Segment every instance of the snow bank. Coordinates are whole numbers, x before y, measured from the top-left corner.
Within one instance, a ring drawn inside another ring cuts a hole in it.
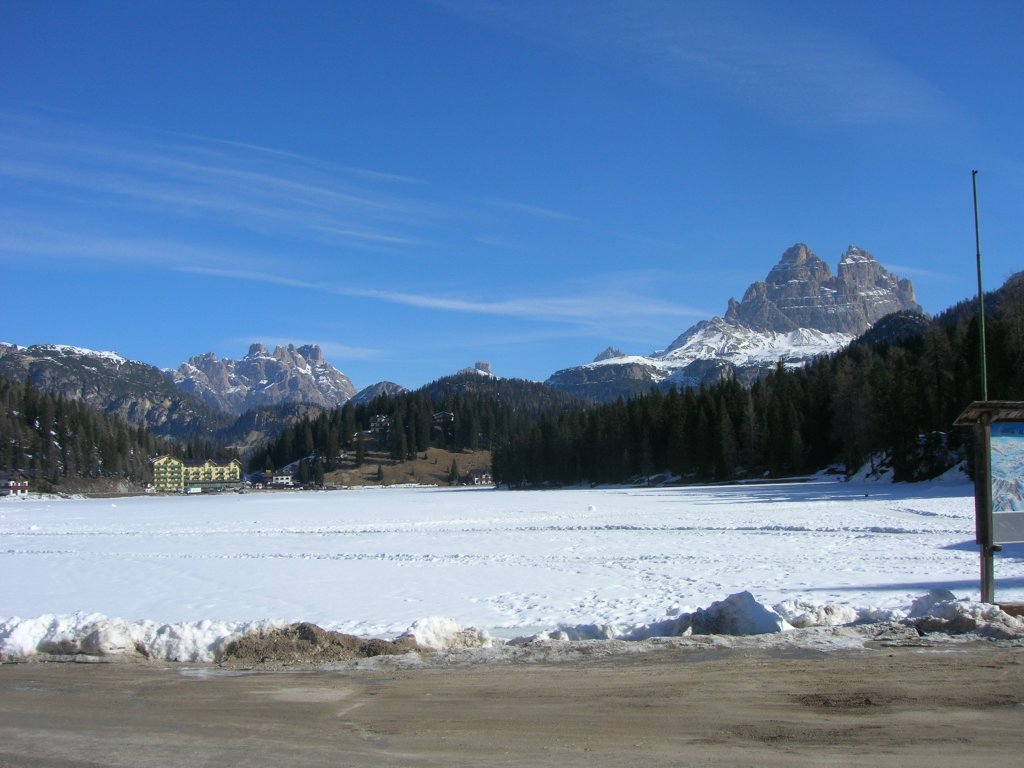
[[[403,636],[413,638],[420,647],[441,651],[478,648],[488,648],[492,646],[492,639],[487,631],[473,628],[464,628],[454,620],[444,617],[428,617],[415,622]]]
[[[179,662],[215,662],[225,646],[239,636],[258,630],[283,626],[280,621],[229,622],[206,620],[195,623],[160,624],[150,621],[130,623],[118,618],[109,618],[100,614],[80,612],[61,616],[49,614],[29,619],[15,618],[0,620],[0,660],[22,659],[40,655],[59,655],[115,656],[136,655],[151,659]]]
[[[857,609],[846,605],[829,605],[796,600],[786,600],[771,608],[758,602],[750,592],[739,592],[692,613],[680,612],[661,621],[632,627],[601,623],[560,626],[554,630],[510,641],[514,645],[591,640],[616,640],[639,641],[653,638],[698,635],[748,636],[778,634],[794,629],[825,628],[864,623],[901,623],[921,633],[973,634],[994,639],[1024,639],[1024,619],[1008,615],[997,606],[960,599],[946,590],[935,590],[914,600],[908,610]],[[284,621],[230,622],[206,620],[195,623],[160,624],[150,621],[132,622],[82,612],[71,615],[45,615],[32,619],[0,619],[0,660],[15,660],[41,656],[136,656],[163,661],[208,663],[218,661],[227,645],[242,635],[285,627]],[[434,616],[417,620],[401,637],[412,637],[421,648],[439,652],[493,648],[496,642],[486,630],[467,628],[450,618]]]
[[[613,624],[581,624],[573,626],[563,625],[557,629],[550,632],[542,633],[526,638],[521,638],[511,641],[515,643],[529,643],[548,640],[557,641],[572,641],[620,639],[629,634],[629,630],[625,630],[621,627]]]
[[[968,600],[957,599],[954,594],[946,590],[934,590],[913,602],[905,623],[912,624],[921,633],[940,633],[953,634],[974,633],[996,639],[1010,639],[1024,637],[1024,619],[1007,614],[997,606]]]
[[[748,592],[741,592],[692,613],[678,612],[673,609],[670,617],[653,623],[629,627],[613,624],[581,624],[573,626],[561,625],[556,630],[522,639],[526,642],[548,640],[563,641],[600,640],[616,639],[623,640],[644,640],[656,637],[669,637],[699,634],[748,635],[779,632],[792,628],[777,612],[761,604]]]
[[[512,641],[518,643],[532,643],[550,641],[620,640],[640,641],[658,637],[673,637],[695,635],[717,635],[744,636],[774,634],[794,629],[826,628],[859,624],[900,623],[916,628],[919,633],[932,632],[950,634],[973,633],[996,639],[1024,639],[1024,619],[1008,615],[997,606],[959,599],[946,590],[935,590],[916,599],[908,610],[899,609],[857,608],[847,605],[825,604],[799,600],[783,601],[770,608],[760,603],[748,592],[739,592],[692,613],[681,613],[653,623],[626,628],[613,624],[584,624],[560,627],[556,630]]]
[[[712,634],[743,635],[766,634],[784,631],[792,628],[780,615],[773,610],[759,603],[750,592],[744,591],[730,596],[724,600],[716,602],[706,609],[699,610],[690,617],[692,634]]]
[[[13,618],[0,620],[0,660],[25,659],[38,656],[91,656],[108,657],[137,655],[149,659],[178,662],[208,663],[218,661],[227,645],[241,636],[286,627],[285,621],[228,622],[208,620],[192,623],[159,624],[149,621],[130,623],[118,618],[109,618],[101,614],[80,612],[72,615],[44,615],[29,619]],[[493,641],[487,631],[463,627],[450,618],[431,617],[416,621],[404,636],[413,637],[421,647],[437,651],[491,647]]]
[[[795,628],[824,627],[845,625],[857,622],[861,615],[858,610],[850,606],[815,603],[802,600],[788,600],[777,604],[772,608],[789,624]],[[879,616],[877,620],[884,620],[890,617]]]
[[[690,613],[680,613],[660,621],[649,624],[626,628],[613,624],[587,624],[572,626],[561,626],[552,633],[544,633],[531,639],[569,640],[567,641],[607,639],[643,640],[655,637],[669,637],[691,635],[755,635],[781,632],[793,627],[775,611],[759,603],[749,591],[734,594],[703,609]]]
[[[632,630],[628,639],[643,639],[660,636],[703,635],[730,635],[737,636],[770,634],[785,631],[793,628],[778,612],[758,602],[750,592],[742,591],[689,614],[681,613],[674,617]]]

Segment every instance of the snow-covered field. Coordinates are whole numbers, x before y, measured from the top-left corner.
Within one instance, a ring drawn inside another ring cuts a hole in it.
[[[503,639],[576,626],[579,632],[619,636],[699,610],[743,590],[798,624],[798,614],[833,606],[832,615],[855,618],[903,616],[915,599],[934,589],[951,590],[957,597],[978,600],[979,557],[974,540],[973,487],[964,479],[915,485],[824,480],[747,486],[511,492],[498,490],[409,488],[182,497],[140,497],[100,500],[8,500],[0,504],[0,618],[0,653],[13,655],[61,647],[59,641],[103,626],[109,637],[143,638],[152,650],[187,636],[204,646],[262,620],[305,621],[356,635],[394,637],[425,617],[444,617]],[[1007,546],[996,560],[996,593],[999,600],[1024,600],[1024,546]]]

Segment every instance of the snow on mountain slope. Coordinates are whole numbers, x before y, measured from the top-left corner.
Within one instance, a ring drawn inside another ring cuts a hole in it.
[[[52,360],[57,361],[62,357],[93,358],[118,366],[122,365],[129,361],[121,355],[112,351],[98,351],[70,345],[52,344],[34,345],[30,347],[22,347],[14,344],[0,343],[0,347],[8,347],[15,351],[24,352],[31,350],[38,357],[48,357]]]
[[[812,357],[837,350],[855,338],[852,334],[822,331],[812,328],[799,328],[790,332],[758,331],[716,317],[698,324],[682,335],[664,353],[655,353],[652,358],[672,367],[684,366],[698,360],[723,360],[735,366],[773,364],[778,361],[802,363]]]
[[[709,321],[702,321],[678,338],[669,349],[646,356],[624,354],[614,357],[602,357],[579,368],[590,369],[630,366],[646,369],[654,383],[668,382],[673,383],[699,383],[700,377],[690,369],[697,363],[709,363],[717,369],[723,369],[727,366],[737,369],[766,369],[774,367],[780,361],[787,366],[799,366],[816,356],[833,352],[851,342],[856,337],[842,333],[827,333],[813,329],[801,328],[787,333],[773,332],[758,332],[716,317]],[[706,365],[699,370],[708,370]]]
[[[886,271],[868,252],[851,245],[840,259],[837,275],[804,244],[789,247],[764,280],[751,283],[740,302],[730,298],[725,315],[702,321],[682,333],[666,350],[646,355],[625,355],[611,347],[600,354],[593,362],[556,372],[546,381],[552,387],[581,397],[603,401],[640,394],[653,387],[708,385],[732,374],[748,384],[780,363],[792,367],[804,365],[815,357],[840,350],[882,317],[897,311],[919,311],[912,284]]]
[[[346,402],[357,393],[350,379],[325,360],[319,347],[315,345],[276,347],[272,355],[262,344],[253,344],[242,360],[219,359],[213,352],[194,357],[169,374],[173,381],[183,390],[197,396],[220,410],[236,413],[241,413],[254,407],[287,403],[309,403],[326,407],[335,407]]]

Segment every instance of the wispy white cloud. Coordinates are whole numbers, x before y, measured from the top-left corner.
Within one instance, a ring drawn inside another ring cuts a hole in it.
[[[218,269],[228,270],[245,256],[254,267],[262,261],[252,254],[232,249],[213,247],[157,238],[97,235],[77,230],[60,230],[38,223],[24,222],[11,217],[0,217],[0,258],[20,259],[38,257],[61,261],[96,262],[127,265],[146,265],[172,269],[189,269],[200,266],[213,270]],[[263,266],[269,267],[273,264],[269,259]]]
[[[321,229],[325,232],[346,239],[398,245],[422,245],[428,242],[421,239],[365,230],[345,229],[338,227],[328,226]]]
[[[519,202],[496,199],[485,201],[491,206],[529,217],[568,222],[585,223],[585,219],[574,215],[551,209]]]
[[[933,280],[940,280],[951,279],[954,277],[947,273],[901,264],[895,264],[887,263],[882,266],[887,270],[903,277],[908,277]]]
[[[415,245],[421,240],[415,233],[455,215],[453,208],[436,201],[403,193],[385,174],[375,177],[367,173],[329,175],[307,163],[268,162],[263,154],[212,152],[205,146],[164,145],[153,139],[120,139],[75,126],[50,126],[49,135],[31,136],[9,130],[0,132],[0,178],[26,185],[33,197],[47,197],[93,209],[130,208],[158,216],[167,225],[176,218],[200,219],[219,227],[229,226],[258,233],[274,232],[280,236],[356,246]]]
[[[382,181],[416,185],[428,185],[427,181],[407,175],[328,162],[299,153],[287,151],[255,144],[180,132],[165,132],[169,136],[180,137],[196,144],[229,147],[268,155],[303,164],[311,167],[315,166],[322,169],[330,169],[343,175],[351,174]]]
[[[191,266],[186,268],[189,272],[232,279],[275,284],[288,287],[372,300],[426,310],[564,323],[596,328],[607,328],[618,323],[634,324],[638,319],[667,318],[697,318],[705,315],[702,310],[666,301],[655,297],[617,288],[597,289],[570,295],[521,297],[491,300],[474,300],[453,296],[364,288],[303,280],[272,272]]]
[[[298,154],[250,144],[155,130],[128,132],[46,114],[22,114],[0,111],[0,185],[7,186],[0,199],[24,208],[39,221],[50,215],[49,229],[62,229],[68,216],[91,222],[109,238],[130,236],[130,230],[145,231],[151,239],[179,240],[179,249],[187,249],[191,242],[245,242],[246,238],[260,237],[265,245],[315,262],[315,252],[335,266],[345,254],[377,254],[413,259],[441,246],[474,242],[465,232],[467,228],[520,228],[523,215],[572,225],[583,221],[569,214],[532,204],[485,197],[468,199],[446,194],[425,181],[407,175],[324,162]],[[111,254],[96,248],[96,258],[111,261]],[[80,258],[88,258],[87,249],[77,248]],[[35,251],[45,251],[45,235]],[[239,246],[240,264],[247,259]],[[22,249],[32,249],[23,236]]]
[[[305,290],[322,291],[328,290],[324,284],[290,277],[286,274],[270,270],[245,270],[234,267],[220,268],[197,264],[190,264],[177,268],[181,271],[194,274],[236,280],[277,285]]]
[[[602,0],[587,3],[584,13],[576,3],[511,0],[436,0],[439,6],[471,20],[575,51],[584,56],[639,72],[674,87],[741,105],[787,125],[798,127],[829,125],[924,124],[950,118],[955,109],[938,89],[868,41],[854,38],[835,26],[809,21],[783,5],[722,0],[713,3],[670,0],[636,0],[626,3]]]
[[[422,308],[486,315],[494,315],[543,320],[575,321],[643,316],[650,317],[684,317],[699,316],[696,310],[645,296],[639,296],[616,290],[586,295],[518,298],[495,301],[477,301],[432,295],[376,290],[360,290],[342,289],[345,294],[373,298],[393,303]]]

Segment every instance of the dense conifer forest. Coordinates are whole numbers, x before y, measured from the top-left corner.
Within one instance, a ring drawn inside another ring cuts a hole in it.
[[[140,484],[151,476],[150,458],[159,452],[175,452],[180,455],[188,447],[166,440],[155,438],[146,427],[130,425],[118,418],[107,415],[77,400],[71,400],[40,390],[27,380],[23,383],[0,377],[0,469],[21,471],[30,476],[36,489],[52,489],[78,481],[103,478]]]
[[[365,404],[356,405],[350,402],[338,409],[300,420],[285,430],[264,449],[255,452],[248,463],[250,471],[283,466],[300,460],[299,479],[317,480],[338,467],[340,455],[354,456],[358,465],[368,448],[384,449],[393,460],[403,461],[432,447],[455,451],[491,450],[518,438],[543,414],[571,412],[583,406],[572,398],[536,383],[513,379],[496,379],[465,373],[439,380],[419,390],[394,396],[380,396]]]
[[[883,459],[892,468],[895,481],[934,477],[971,452],[962,450],[971,434],[952,423],[969,403],[980,398],[980,362],[976,305],[966,301],[930,321],[899,315],[890,316],[845,350],[791,371],[781,366],[748,389],[731,380],[698,390],[658,392],[608,405],[540,418],[525,434],[500,446],[494,456],[494,480],[512,487],[630,482],[662,472],[693,481],[723,481],[741,477],[778,476],[816,471],[838,464],[850,474],[869,462]],[[1024,272],[987,298],[988,399],[1024,399]]]

